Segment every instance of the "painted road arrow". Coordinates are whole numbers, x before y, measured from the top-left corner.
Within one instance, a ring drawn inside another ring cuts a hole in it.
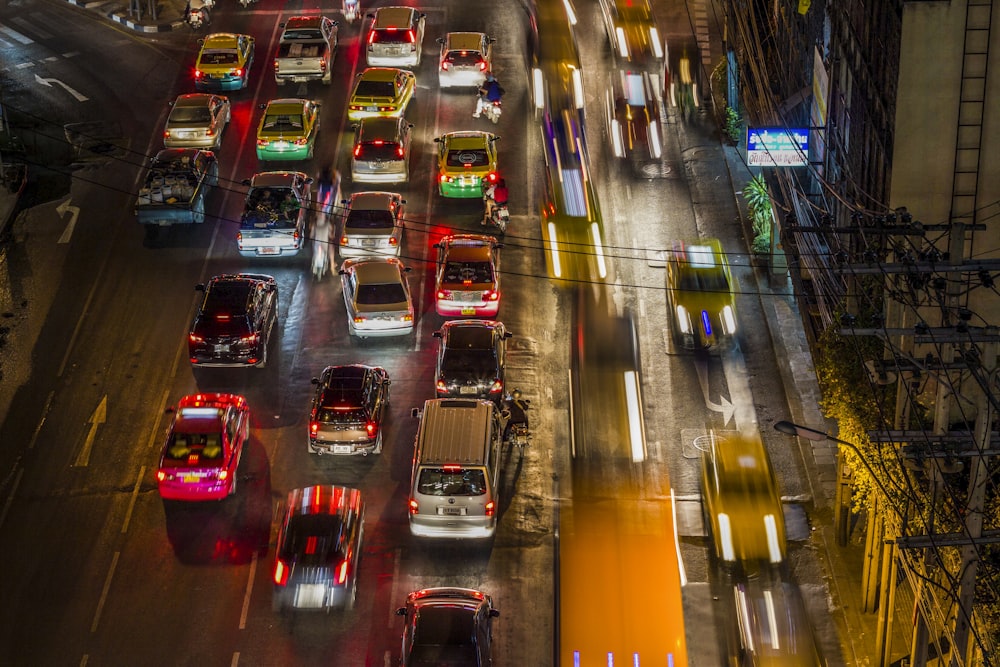
[[[727,397],[720,395],[720,403],[716,403],[712,402],[709,395],[708,378],[708,368],[707,358],[701,357],[697,357],[695,361],[696,370],[706,406],[711,410],[722,413],[724,427],[727,426],[732,418],[735,410],[733,403]]]
[[[83,446],[76,460],[72,467],[85,467],[89,465],[89,459],[96,435],[98,427],[106,421],[107,413],[107,395],[104,395],[100,402],[88,421],[90,428]]]
[[[88,101],[89,98],[80,93],[58,79],[52,78],[43,78],[36,74],[35,77],[36,82],[51,88],[54,83],[61,87],[67,92],[73,96],[77,101],[82,102]]]
[[[72,198],[68,198],[57,206],[56,211],[61,217],[65,217],[66,212],[70,214],[70,219],[63,233],[57,242],[60,244],[65,244],[70,242],[80,210],[80,208],[70,204]]]

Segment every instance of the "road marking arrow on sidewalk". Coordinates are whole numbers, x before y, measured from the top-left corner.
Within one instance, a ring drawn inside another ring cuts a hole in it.
[[[89,98],[80,93],[58,79],[52,78],[43,78],[36,73],[35,78],[36,82],[51,88],[53,83],[61,87],[67,92],[73,96],[77,101],[82,102],[88,101]]]
[[[83,446],[76,460],[72,467],[85,467],[89,465],[89,459],[96,435],[98,427],[106,421],[107,413],[107,395],[104,395],[99,404],[88,421],[90,428]]]
[[[57,243],[62,244],[69,243],[75,227],[75,225],[81,208],[71,205],[71,198],[67,198],[57,206],[56,211],[62,218],[67,212],[71,215],[69,221],[63,233]]]

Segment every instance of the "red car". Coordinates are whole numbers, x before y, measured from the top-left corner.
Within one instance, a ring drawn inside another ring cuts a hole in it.
[[[217,393],[187,395],[179,401],[161,456],[157,476],[159,493],[162,499],[186,501],[220,500],[234,494],[236,489],[236,473],[244,446],[249,436],[249,409],[246,399],[240,395]]]

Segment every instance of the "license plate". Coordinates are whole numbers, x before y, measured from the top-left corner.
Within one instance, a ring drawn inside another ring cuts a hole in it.
[[[259,249],[259,254],[264,255],[275,255],[280,254],[280,250],[275,247],[264,247]]]
[[[377,106],[368,106],[364,109],[368,112],[375,112],[379,109],[378,108]]]
[[[230,351],[230,345],[226,344],[221,345],[215,345],[213,350],[217,353],[224,353]]]
[[[284,150],[288,148],[289,144],[287,141],[275,141],[277,142],[272,142],[271,147],[280,150]]]
[[[474,315],[477,311],[473,308],[465,308],[461,309],[461,315]]]
[[[352,454],[352,446],[348,445],[333,445],[333,452],[336,454]]]
[[[378,245],[378,241],[374,239],[363,239],[362,242],[362,246],[367,247],[375,247]]]
[[[201,479],[196,475],[185,475],[182,477],[182,481],[189,484],[192,483],[198,483]]]
[[[464,515],[466,509],[462,507],[444,506],[438,508],[440,514],[444,515],[455,516],[459,516]]]
[[[473,395],[478,393],[478,388],[473,386],[461,386],[459,392],[461,394],[473,394]]]
[[[400,47],[388,47],[386,52],[390,55],[400,55],[402,51]]]

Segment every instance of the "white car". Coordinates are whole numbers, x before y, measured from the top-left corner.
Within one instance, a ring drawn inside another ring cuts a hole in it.
[[[412,67],[420,64],[422,53],[422,44],[425,28],[425,15],[409,7],[392,6],[380,8],[368,16],[372,18],[372,23],[366,39],[366,58],[368,66]]]
[[[484,83],[487,73],[492,72],[493,44],[496,40],[478,32],[452,32],[437,40],[441,47],[438,75],[441,88],[457,87],[478,88]]]
[[[165,124],[163,144],[167,148],[199,148],[218,149],[221,145],[223,132],[231,118],[231,106],[227,97],[208,93],[181,94],[171,105],[171,111]]]
[[[397,193],[381,191],[356,192],[349,199],[342,202],[346,209],[342,232],[339,238],[339,251],[342,258],[369,255],[399,256],[404,225],[405,200]]]
[[[414,331],[414,308],[406,274],[410,270],[397,258],[368,257],[344,260],[340,270],[350,334],[361,338],[406,335]]]

